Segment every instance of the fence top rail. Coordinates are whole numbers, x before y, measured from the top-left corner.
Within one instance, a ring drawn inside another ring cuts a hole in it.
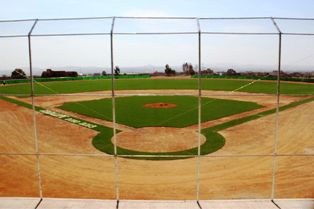
[[[25,22],[36,21],[36,19],[14,19],[10,20],[0,20],[0,23],[9,23],[12,22],[10,23],[15,22]]]
[[[168,32],[170,33],[164,32],[166,33],[113,33],[113,35],[194,35],[200,34],[207,35],[233,35],[238,36],[236,35],[253,36],[272,36],[280,34],[278,33],[237,33],[229,32],[231,33],[225,32],[174,32]],[[72,33],[70,34],[33,34],[29,36],[34,37],[60,37],[65,36],[63,37],[70,36],[108,36],[111,34],[109,33]],[[287,36],[314,36],[314,33],[284,33],[284,32],[280,35]],[[28,37],[27,33],[22,35],[0,35],[0,39],[15,38],[24,38]]]
[[[191,17],[161,16],[106,16],[102,17],[77,17],[57,18],[38,18],[18,19],[14,19],[0,20],[0,22],[14,22],[33,21],[37,21],[35,20],[44,21],[48,21],[69,20],[82,20],[103,19],[117,18],[124,19],[170,19],[168,20],[175,19],[187,19],[214,20],[245,20],[253,19],[251,20],[258,19],[271,19],[294,20],[314,20],[314,16],[313,18],[293,17],[273,17],[269,16],[261,17],[213,17]]]
[[[286,17],[273,17],[273,19],[282,20],[296,20],[305,21],[303,20],[308,21],[313,21],[314,19],[314,18],[300,18]]]
[[[195,30],[186,30],[181,31],[179,30],[155,31],[124,31],[120,32],[116,31],[111,32],[116,35],[167,35],[194,34],[198,33],[203,34],[231,35],[275,35],[281,33],[282,35],[299,36],[314,36],[314,32],[306,30],[297,31],[293,31],[293,29],[282,30],[281,23],[276,21],[307,21],[314,21],[314,18],[305,18],[283,17],[173,17],[164,17],[160,16],[152,17],[146,16],[148,17],[116,16],[108,16],[106,17],[84,17],[62,18],[23,19],[7,20],[0,20],[0,24],[3,23],[19,23],[26,22],[32,25],[36,22],[71,21],[98,20],[122,19],[125,20],[129,19],[130,20],[176,20],[196,20],[194,24],[200,24],[200,21],[211,21],[228,20],[233,21],[250,20],[254,21],[265,20],[269,20],[269,26],[272,27],[272,22],[277,26],[277,30],[275,32],[266,30],[267,31],[250,31],[250,29],[243,31],[235,29],[230,31],[219,30],[215,30],[215,28],[210,29],[206,29],[198,25]],[[105,32],[106,31],[94,32],[85,30],[84,32],[78,31],[65,33],[64,31],[47,33],[48,32],[35,32],[30,36],[61,36],[100,35],[109,35],[111,31]],[[13,33],[8,33],[0,34],[0,38],[11,38],[24,37],[28,35],[28,33],[15,33],[13,29]],[[36,29],[42,27],[36,25]],[[260,24],[265,26],[265,24]],[[28,29],[31,30],[32,28]]]
[[[204,20],[262,20],[264,19],[265,20],[273,18],[271,17],[201,17],[197,19]]]
[[[258,35],[256,36],[261,35],[269,35],[269,36],[273,35],[277,35],[280,33],[276,32],[219,32],[217,31],[209,32],[203,31],[205,32],[201,32],[201,34],[214,35]]]

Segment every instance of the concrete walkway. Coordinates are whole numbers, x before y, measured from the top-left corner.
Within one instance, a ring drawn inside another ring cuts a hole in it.
[[[170,201],[159,200],[150,201],[144,200],[143,201],[137,200],[121,200],[118,205],[116,200],[97,200],[73,199],[45,198],[41,200],[38,198],[0,198],[0,209],[118,209],[116,208],[123,209],[279,209],[314,209],[314,199],[282,199],[274,200],[275,204],[270,200],[201,200],[198,205],[196,201],[175,201],[169,200]]]
[[[39,198],[0,198],[0,209],[34,209],[40,200]]]

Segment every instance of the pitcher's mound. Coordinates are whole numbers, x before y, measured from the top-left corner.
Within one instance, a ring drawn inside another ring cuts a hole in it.
[[[127,149],[136,151],[151,152],[172,152],[181,151],[193,148],[198,146],[198,136],[197,131],[190,129],[181,128],[163,127],[146,127],[128,131],[124,131],[117,134],[117,146]],[[205,143],[206,139],[205,136],[201,135],[201,144]]]
[[[164,103],[161,102],[157,103],[149,103],[144,105],[144,107],[149,108],[169,108],[176,107],[176,104],[168,103]]]

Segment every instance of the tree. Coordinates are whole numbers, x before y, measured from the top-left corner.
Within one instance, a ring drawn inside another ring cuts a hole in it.
[[[226,73],[226,75],[233,76],[233,75],[237,75],[237,72],[233,69],[228,69]]]
[[[168,76],[175,75],[176,74],[175,70],[173,70],[168,66],[170,65],[166,64],[165,69],[165,74]]]
[[[103,71],[102,72],[102,76],[106,76],[107,74],[105,70]]]
[[[22,69],[16,68],[11,74],[11,78],[14,79],[23,79],[27,78],[25,73]]]
[[[311,73],[310,72],[306,72],[305,74],[304,72],[304,78],[309,79],[311,78]]]
[[[182,65],[182,69],[185,74],[187,74],[188,68],[188,63],[187,62]]]
[[[46,69],[46,71],[43,71],[41,75],[42,78],[45,78],[52,77],[52,70],[50,69]]]
[[[207,70],[202,70],[201,73],[203,75],[214,75],[214,71],[209,68],[205,69]]]
[[[114,72],[116,76],[120,74],[120,68],[117,66],[115,66]]]
[[[211,75],[215,73],[214,72],[212,69],[208,68],[206,69],[207,73],[207,74]]]
[[[194,68],[193,70],[193,65],[190,63],[186,63],[188,62],[184,63],[182,67],[183,71],[186,75],[194,75],[195,73]]]

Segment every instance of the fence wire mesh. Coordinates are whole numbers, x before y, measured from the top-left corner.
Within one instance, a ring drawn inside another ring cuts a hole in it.
[[[295,76],[304,68],[313,68],[314,19],[268,17],[230,18],[162,17],[97,17],[93,18],[75,18],[12,20],[0,20],[1,64],[1,74],[9,74],[6,70],[21,66],[27,69],[25,82],[20,84],[4,84],[0,89],[0,96],[3,101],[3,127],[8,128],[1,139],[3,143],[0,155],[4,163],[0,175],[9,182],[20,178],[17,174],[27,170],[23,186],[11,189],[9,183],[1,196],[78,197],[109,199],[183,199],[266,198],[313,197],[313,147],[313,123],[310,117],[312,113],[313,84],[283,82],[284,70],[296,69]],[[38,77],[38,70],[60,68],[64,62],[68,66],[64,69],[90,68],[94,71],[107,70],[103,75],[95,75],[73,87],[71,80],[58,80],[51,82]],[[186,61],[186,68],[190,62],[195,74],[192,78],[173,77],[160,79],[156,78],[131,77],[135,74],[159,76],[162,64],[167,63],[178,72]],[[209,69],[218,72],[232,67],[260,73],[259,78],[238,80],[220,75],[209,77]],[[181,109],[162,109],[163,111],[143,111],[142,102],[149,105],[179,105]],[[290,180],[287,173],[295,178],[294,191],[286,188]],[[126,75],[115,76],[118,64]],[[33,171],[22,166],[22,162],[33,165]],[[218,86],[220,78],[225,78],[225,87]],[[163,143],[160,139],[164,140],[173,135],[171,143]],[[32,109],[24,114],[20,106]],[[5,125],[7,117],[16,121]],[[86,139],[93,138],[94,149]],[[18,166],[7,173],[14,163]],[[183,146],[178,139],[186,140]],[[60,119],[56,123],[52,117]],[[11,107],[12,103],[20,107]]]

